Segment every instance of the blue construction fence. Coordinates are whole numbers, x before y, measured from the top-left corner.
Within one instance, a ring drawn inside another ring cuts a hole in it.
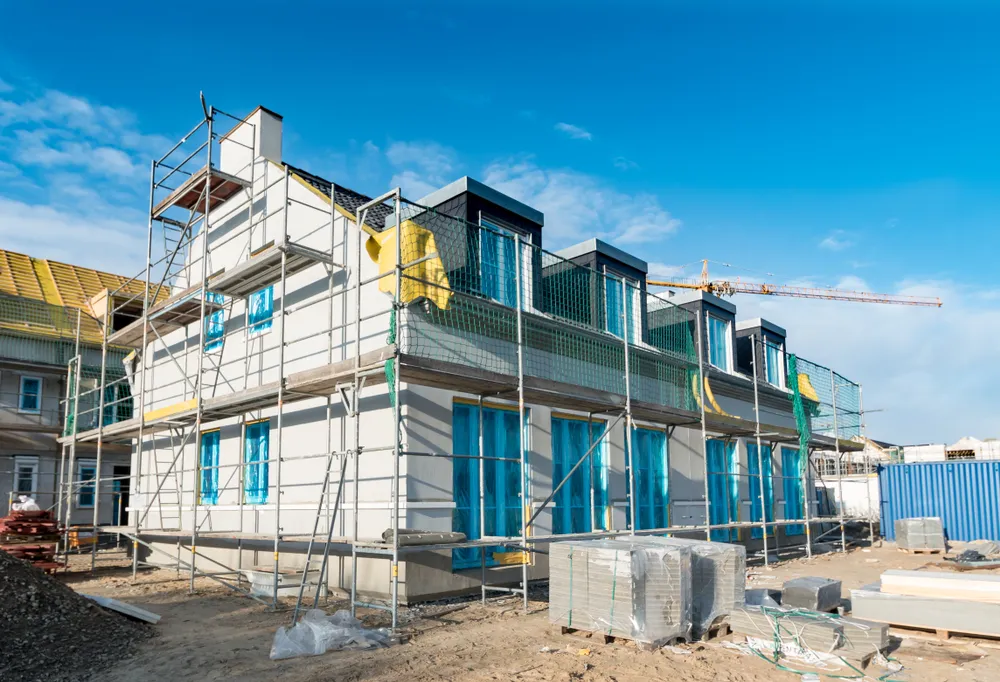
[[[955,461],[884,465],[879,468],[879,480],[881,515],[881,534],[888,540],[895,540],[895,520],[902,518],[936,516],[943,520],[946,539],[954,541],[992,540],[1000,542],[1000,461]]]

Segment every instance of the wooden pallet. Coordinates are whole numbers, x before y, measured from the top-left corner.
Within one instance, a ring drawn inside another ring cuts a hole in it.
[[[703,642],[721,638],[731,634],[731,630],[728,622],[717,619],[701,636],[698,640]]]
[[[994,641],[1000,641],[1000,634],[996,633],[991,634],[931,628],[906,624],[890,623],[890,634],[901,638],[908,637],[919,639],[940,641],[944,642],[954,640],[960,642],[970,640],[986,639]]]
[[[642,642],[627,637],[612,635],[602,632],[596,632],[561,626],[561,634],[585,638],[593,641],[597,641],[606,644],[618,644],[629,643],[644,651],[654,651],[665,646],[674,646],[688,643],[688,639],[684,637],[677,637],[667,638],[653,642]]]
[[[926,548],[897,548],[899,552],[910,554],[938,554],[943,553],[947,550],[940,549]]]

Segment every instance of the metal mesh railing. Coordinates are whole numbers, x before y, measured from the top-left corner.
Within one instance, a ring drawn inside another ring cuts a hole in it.
[[[400,299],[407,305],[400,332],[406,353],[474,367],[508,376],[517,375],[517,310],[519,289],[522,313],[525,375],[625,395],[625,337],[628,344],[633,399],[689,410],[694,409],[691,374],[697,371],[693,340],[693,314],[646,292],[638,285],[588,268],[541,249],[499,227],[478,225],[411,204],[403,205],[401,259],[405,267]],[[384,272],[395,263],[394,238],[381,240],[382,247],[394,250],[378,259]],[[394,286],[391,276],[383,279],[382,289]]]
[[[861,409],[860,386],[826,367],[797,356],[798,385],[810,418],[810,429],[813,434],[849,439],[861,435]]]

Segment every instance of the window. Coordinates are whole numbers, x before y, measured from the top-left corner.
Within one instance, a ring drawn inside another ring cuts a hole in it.
[[[269,476],[269,438],[270,424],[269,420],[264,420],[247,424],[245,428],[244,457],[245,466],[244,479],[244,496],[246,504],[266,504],[268,500]]]
[[[781,469],[783,480],[784,516],[785,520],[804,519],[804,508],[802,470],[802,458],[798,449],[786,447],[781,447],[782,460]],[[804,534],[804,525],[787,525],[784,533],[789,536]]]
[[[42,378],[23,376],[20,379],[19,404],[19,411],[25,413],[40,414],[41,408]]]
[[[96,487],[95,481],[97,477],[96,461],[92,460],[79,460],[77,463],[77,479],[78,483],[77,506],[80,508],[91,508],[95,507]]]
[[[248,299],[248,330],[251,335],[259,334],[271,329],[273,316],[273,284],[250,295]]]
[[[205,505],[213,505],[218,503],[218,497],[220,434],[219,429],[202,433],[200,443],[199,470],[199,503]]]
[[[708,481],[709,485],[709,502],[710,524],[721,525],[739,521],[739,492],[738,461],[735,443],[712,439],[706,443]],[[713,529],[710,536],[713,541],[727,542],[739,539],[738,529]]]
[[[707,313],[708,359],[710,364],[726,372],[730,372],[731,355],[730,322]]]
[[[785,369],[783,348],[783,344],[779,343],[774,343],[765,337],[764,342],[764,360],[766,377],[766,381],[771,384],[781,388],[785,388]]]
[[[669,472],[668,449],[665,431],[643,428],[634,428],[632,436],[632,458],[636,471],[634,485],[636,500],[635,506],[637,519],[635,530],[644,530],[669,527]],[[631,495],[628,461],[626,458],[626,494]],[[631,504],[627,509],[627,519],[631,517]]]
[[[104,400],[103,423],[109,425],[130,419],[133,415],[133,407],[130,388],[127,382],[123,380],[109,384],[104,387]]]
[[[764,519],[768,522],[774,522],[774,504],[772,466],[772,451],[770,446],[762,446],[760,450],[760,459],[758,463],[758,449],[756,443],[747,443],[749,480],[750,484],[751,522],[760,522]],[[763,536],[761,528],[752,528],[751,535],[755,540]],[[763,508],[761,498],[761,482],[763,478]],[[773,536],[773,529],[768,532],[768,537]],[[763,465],[763,475],[762,477],[759,465]]]
[[[608,496],[608,475],[607,444],[606,439],[596,445],[590,457],[590,461],[580,465],[557,493],[553,501],[553,532],[557,534],[589,532],[596,529],[607,530]],[[602,421],[589,422],[585,419],[552,417],[553,486],[557,486],[603,434],[607,424]],[[591,481],[593,481],[593,504],[591,504]]]
[[[481,218],[480,241],[480,265],[482,294],[508,307],[516,307],[517,285],[516,272],[517,268],[516,237],[514,232]]]
[[[520,535],[522,518],[520,461],[522,432],[517,410],[484,407],[482,417],[484,457],[499,458],[482,460],[485,535],[508,537]],[[456,506],[453,515],[453,530],[465,533],[470,540],[480,539],[480,459],[458,457],[453,459],[453,497]],[[479,455],[479,407],[456,402],[453,407],[453,452],[458,455]],[[453,549],[452,568],[458,570],[481,566],[480,548]],[[507,551],[500,547],[485,548],[487,566],[499,563],[496,556]]]
[[[225,313],[224,309],[219,309],[208,315],[205,319],[205,344],[204,348],[206,352],[221,349],[224,344],[225,327],[224,322],[224,317]],[[225,300],[221,294],[210,292],[206,292],[206,301],[222,305]]]
[[[17,456],[14,458],[15,470],[15,494],[37,494],[38,490],[38,472],[39,462],[37,457],[29,456]]]
[[[628,341],[633,344],[641,340],[642,309],[640,300],[641,290],[637,281],[619,275],[604,275],[605,289],[605,330],[620,338],[624,338],[624,330],[628,329]],[[623,293],[627,297],[627,309],[623,304]],[[622,280],[626,281],[623,292]]]

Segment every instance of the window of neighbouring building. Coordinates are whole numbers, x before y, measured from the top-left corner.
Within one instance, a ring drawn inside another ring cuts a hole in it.
[[[731,336],[730,331],[731,325],[729,321],[707,313],[708,360],[711,365],[726,372],[731,371]]]
[[[268,503],[269,481],[269,445],[270,423],[269,419],[246,424],[245,430],[244,453],[245,470],[244,477],[244,496],[246,504],[264,504]]]
[[[79,460],[77,463],[77,479],[78,483],[77,506],[81,508],[93,508],[95,504],[96,492],[96,480],[97,476],[96,461],[92,460]]]
[[[219,471],[220,430],[202,432],[200,445],[199,468],[199,503],[209,505],[217,504],[219,493],[218,489]]]
[[[575,418],[552,417],[553,486],[558,485],[596,442],[589,462],[585,462],[578,467],[555,495],[552,508],[553,520],[553,532],[557,534],[576,533],[607,529],[608,502],[607,439],[600,440],[606,426],[606,422]],[[591,500],[591,482],[593,482],[593,500]]]
[[[747,461],[750,487],[751,521],[758,522],[765,520],[769,522],[774,522],[774,504],[772,466],[772,451],[770,446],[762,445],[760,449],[760,461],[758,461],[758,449],[756,443],[747,442]],[[756,539],[763,537],[762,529],[754,527],[751,532],[752,537]],[[763,508],[760,494],[762,478],[764,495]],[[773,536],[773,530],[768,530],[768,537]],[[759,464],[763,466],[763,475],[762,477]]]
[[[522,430],[519,425],[519,413],[515,410],[488,407],[483,409],[482,420],[483,452],[479,453],[479,405],[455,402],[453,406],[453,450],[455,455],[468,455],[488,457],[482,461],[485,536],[511,537],[520,535],[522,518],[521,499],[522,482],[520,473],[521,439]],[[455,504],[452,528],[473,540],[482,537],[480,529],[480,460],[467,457],[455,457],[453,461],[453,497]],[[487,565],[497,565],[496,555],[506,551],[500,547],[457,549],[452,551],[452,569],[457,570],[481,566],[481,551],[485,552]]]
[[[248,330],[251,335],[262,333],[272,328],[273,314],[273,285],[252,293],[248,299]]]
[[[38,492],[38,481],[39,461],[37,456],[15,456],[14,461],[15,477],[14,494],[34,494]]]
[[[20,376],[19,402],[18,405],[20,412],[35,414],[41,413],[42,378],[27,376]]]
[[[635,527],[636,531],[669,527],[669,455],[666,434],[663,430],[635,427],[632,434],[632,460],[636,469],[634,485],[636,497],[635,505],[637,520]],[[631,496],[630,475],[630,468],[626,459],[626,474],[627,496]],[[631,503],[627,508],[626,515],[630,523],[631,517]]]

